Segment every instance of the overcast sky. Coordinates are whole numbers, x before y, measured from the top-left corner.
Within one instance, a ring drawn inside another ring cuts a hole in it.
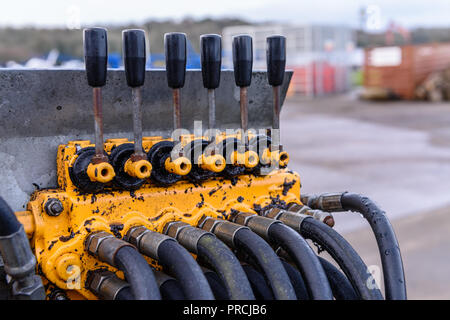
[[[406,27],[427,26],[450,26],[450,0],[224,0],[220,1],[210,0],[108,0],[32,0],[3,0],[0,9],[0,25],[17,26],[54,26],[71,27],[107,24],[118,24],[130,22],[141,22],[151,18],[163,19],[168,18],[178,19],[188,16],[196,18],[211,17],[240,17],[253,21],[274,21],[294,23],[315,23],[344,24],[357,27],[360,23],[359,14],[361,8],[373,4],[371,14],[376,26],[383,27],[392,20]]]

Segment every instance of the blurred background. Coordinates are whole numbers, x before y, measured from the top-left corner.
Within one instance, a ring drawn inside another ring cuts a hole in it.
[[[300,173],[304,193],[317,193],[349,190],[369,196],[385,209],[395,228],[403,254],[409,297],[415,299],[450,299],[450,253],[450,126],[450,2],[446,0],[374,0],[370,1],[348,0],[339,2],[328,0],[304,1],[273,0],[181,1],[132,1],[125,2],[91,0],[67,1],[46,0],[2,2],[0,13],[0,66],[6,68],[83,68],[81,29],[88,26],[103,26],[109,29],[109,67],[121,68],[121,30],[128,28],[144,28],[149,38],[148,68],[164,68],[163,33],[180,30],[188,35],[188,68],[199,68],[199,35],[206,33],[217,33],[223,36],[223,68],[231,68],[231,36],[246,32],[254,37],[254,68],[265,69],[265,37],[280,34],[287,36],[287,65],[294,73],[282,114],[282,140],[291,157],[290,167]],[[337,227],[355,247],[368,265],[380,265],[376,243],[364,219],[352,213],[336,213]]]

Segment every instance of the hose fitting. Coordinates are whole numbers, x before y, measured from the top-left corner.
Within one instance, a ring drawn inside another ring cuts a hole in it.
[[[300,205],[296,203],[290,203],[287,208],[287,210],[296,213],[301,214],[305,214],[311,216],[317,220],[326,224],[331,227],[333,227],[335,223],[334,218],[331,213],[325,212],[321,210],[315,209],[317,210],[314,210],[309,207],[305,205]]]
[[[204,230],[194,227],[189,224],[179,221],[174,222],[170,222],[164,226],[164,233],[169,236],[175,239],[184,247],[189,251],[194,253],[198,253],[198,243],[201,238],[205,236],[214,236],[213,234]]]
[[[257,166],[259,162],[259,158],[258,154],[254,151],[250,150],[248,150],[244,152],[243,153],[236,150],[232,152],[231,157],[232,164],[236,166],[243,166],[249,169],[253,168]]]
[[[117,267],[115,261],[115,257],[117,252],[122,248],[127,246],[135,249],[135,247],[127,242],[117,238],[113,235],[106,232],[101,231],[99,232],[91,233],[87,238],[85,244],[85,249],[91,254],[95,256],[100,260],[107,263],[112,266]]]
[[[14,213],[7,203],[0,196],[0,251],[4,266],[4,270],[12,279],[12,284],[11,293],[13,298],[19,300],[44,300],[46,296],[44,287],[41,278],[35,274],[36,259],[32,252],[28,239],[23,226],[17,219]]]
[[[282,223],[274,219],[256,215],[252,213],[239,212],[234,216],[232,221],[240,225],[249,227],[251,230],[267,241],[269,241],[269,230],[272,225],[278,223]]]
[[[247,227],[243,226],[224,220],[217,219],[210,217],[206,217],[200,221],[199,226],[202,229],[206,231],[211,232],[219,238],[219,239],[232,248],[236,247],[235,246],[235,235],[239,230],[244,229],[250,229]]]
[[[264,213],[265,217],[280,221],[290,227],[297,231],[301,231],[301,225],[305,219],[309,219],[307,218],[313,219],[313,217],[308,215],[303,214],[295,213],[285,210],[277,208],[273,208]]]
[[[174,238],[168,236],[157,232],[152,231],[142,226],[137,226],[139,227],[134,227],[129,230],[126,237],[126,240],[136,247],[139,251],[145,255],[157,260],[159,259],[158,250],[161,244],[166,241],[172,241],[177,242]]]
[[[328,212],[336,212],[347,211],[343,207],[341,201],[342,195],[347,192],[339,193],[326,193],[319,195],[307,195],[301,196],[302,203],[313,209],[317,209]]]
[[[87,282],[87,287],[97,296],[102,299],[107,300],[115,300],[120,291],[131,286],[128,283],[118,278],[113,272],[106,270],[95,270],[88,275]]]

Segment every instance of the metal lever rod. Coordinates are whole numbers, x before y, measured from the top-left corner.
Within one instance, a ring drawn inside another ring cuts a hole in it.
[[[247,143],[248,137],[247,133],[248,127],[248,106],[247,87],[250,86],[252,77],[253,57],[253,50],[252,37],[247,35],[241,35],[233,37],[233,58],[234,72],[236,85],[240,87],[240,104],[241,126],[242,131]]]
[[[220,83],[222,52],[221,36],[216,34],[209,34],[200,36],[201,59],[203,84],[206,89],[208,89],[208,98],[209,120],[209,124],[208,122],[209,129],[215,129],[215,89],[219,87]]]
[[[165,49],[166,69],[168,85],[173,89],[173,105],[174,131],[181,128],[180,92],[180,88],[184,87],[186,70],[186,34],[182,33],[166,33],[164,40]]]
[[[272,141],[273,150],[278,148],[280,144],[280,87],[283,83],[285,71],[286,59],[286,38],[283,36],[275,36],[267,37],[267,50],[266,54],[267,64],[267,70],[268,82],[273,88],[273,118],[271,135],[274,141]]]
[[[123,31],[122,35],[123,41],[123,50],[124,64],[127,82],[132,89],[133,119],[134,143],[135,153],[136,156],[144,156],[142,145],[142,96],[141,89],[144,84],[145,80],[146,50],[145,37],[145,33],[143,30],[133,29]]]
[[[93,162],[99,162],[106,161],[105,158],[103,144],[103,126],[102,103],[102,98],[101,89],[106,83],[108,50],[107,47],[107,30],[103,28],[89,28],[84,30],[83,36],[86,71],[88,83],[93,89],[93,101],[95,124],[95,145],[96,153],[93,159]]]

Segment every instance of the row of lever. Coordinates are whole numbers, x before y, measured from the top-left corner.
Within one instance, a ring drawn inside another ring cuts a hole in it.
[[[71,171],[72,180],[77,187],[88,192],[97,192],[113,179],[124,188],[135,189],[151,176],[157,184],[168,185],[180,180],[182,176],[190,174],[195,180],[203,180],[218,172],[224,171],[226,177],[241,174],[257,165],[267,165],[267,162],[261,161],[262,155],[269,159],[287,159],[287,154],[283,152],[279,142],[280,87],[283,83],[286,60],[286,39],[282,36],[274,36],[267,38],[267,72],[269,84],[274,88],[273,126],[267,129],[267,135],[250,138],[248,134],[248,107],[247,88],[251,85],[253,64],[253,47],[251,35],[241,35],[233,37],[233,58],[235,81],[240,90],[241,134],[237,137],[226,137],[220,139],[223,135],[219,134],[208,139],[196,139],[184,146],[180,141],[162,141],[155,144],[146,155],[142,142],[142,100],[141,89],[145,81],[146,53],[146,38],[144,30],[134,29],[123,31],[123,57],[127,83],[132,92],[134,144],[130,143],[119,146],[113,149],[110,155],[105,154],[103,136],[102,101],[101,88],[106,84],[108,53],[107,30],[103,28],[90,28],[84,30],[84,43],[85,61],[88,84],[93,88],[95,128],[95,148],[86,148],[80,151]],[[173,131],[181,129],[180,89],[184,86],[185,81],[187,53],[186,38],[185,33],[166,33],[164,39],[167,81],[168,85],[173,91]],[[222,49],[221,35],[209,34],[200,36],[201,59],[203,84],[208,92],[209,120],[209,129],[215,130],[215,90],[220,84]],[[192,151],[200,149],[201,158],[185,157],[186,147],[190,154],[199,154]],[[268,148],[252,151],[250,145],[260,144],[265,142]],[[211,149],[212,144],[213,148],[206,156],[202,153],[207,148]]]

